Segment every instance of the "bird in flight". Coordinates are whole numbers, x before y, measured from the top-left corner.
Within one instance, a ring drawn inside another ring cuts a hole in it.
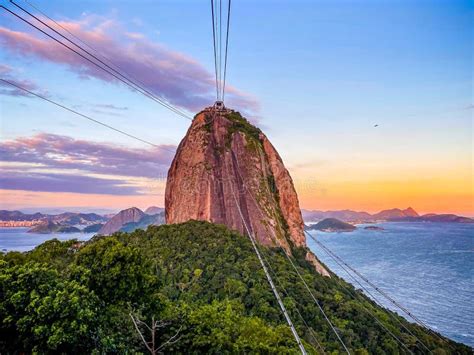
[[[380,125],[376,124],[375,123],[374,127],[378,127]]]

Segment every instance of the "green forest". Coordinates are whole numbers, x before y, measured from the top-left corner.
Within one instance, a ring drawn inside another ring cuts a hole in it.
[[[49,240],[28,253],[10,252],[0,256],[0,353],[205,353],[297,354],[299,350],[272,293],[249,239],[220,225],[203,222],[191,221],[183,224],[154,226],[129,233],[119,233],[105,237],[97,236],[83,244],[72,241]],[[429,353],[426,347],[434,354],[471,354],[470,348],[434,334],[380,307],[335,275],[330,278],[319,276],[303,258],[305,250],[292,248],[294,262],[352,354],[378,354]],[[273,278],[308,353],[344,354],[344,350],[282,251],[278,249],[259,247],[267,261]],[[401,340],[402,345],[393,338],[387,329]]]

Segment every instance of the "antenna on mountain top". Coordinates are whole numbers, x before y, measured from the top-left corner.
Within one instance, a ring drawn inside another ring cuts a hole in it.
[[[220,111],[224,111],[226,109],[224,105],[224,102],[222,101],[216,101],[213,107],[216,110]]]

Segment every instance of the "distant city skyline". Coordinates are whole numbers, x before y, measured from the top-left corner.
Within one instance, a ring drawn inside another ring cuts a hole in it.
[[[374,213],[384,209],[412,207],[420,213],[452,213],[474,217],[472,98],[472,20],[474,5],[469,1],[292,1],[234,2],[230,36],[227,105],[245,114],[265,132],[280,153],[293,178],[302,208],[318,210],[349,209]],[[85,114],[158,145],[149,147],[4,85],[0,85],[1,155],[0,199],[2,209],[38,210],[57,209],[118,210],[134,206],[144,209],[150,205],[163,206],[166,173],[177,145],[186,132],[190,122],[130,89],[63,48],[0,8],[0,76]],[[215,100],[210,5],[204,2],[91,1],[56,1],[32,2],[65,27],[172,104],[192,115]],[[41,14],[22,0],[17,3],[37,15]],[[5,7],[28,17],[10,3]]]

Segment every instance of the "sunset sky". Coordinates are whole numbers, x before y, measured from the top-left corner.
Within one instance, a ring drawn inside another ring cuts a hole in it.
[[[266,133],[280,153],[295,182],[302,208],[323,210],[349,209],[373,212],[388,208],[411,206],[420,213],[441,212],[474,216],[473,149],[473,57],[473,3],[469,1],[242,1],[233,1],[228,64],[228,106],[244,113]],[[190,122],[126,87],[0,8],[0,76],[122,130],[159,145],[152,148],[0,83],[1,143],[0,208],[33,211],[59,210],[114,211],[133,206],[145,208],[151,205],[163,206],[166,175],[175,148],[186,132]],[[215,101],[214,70],[210,6],[207,1],[81,1],[50,1],[28,0],[159,95],[192,115]],[[18,4],[34,14],[39,13],[23,0],[17,0]],[[19,9],[7,2],[1,3],[25,17]]]

